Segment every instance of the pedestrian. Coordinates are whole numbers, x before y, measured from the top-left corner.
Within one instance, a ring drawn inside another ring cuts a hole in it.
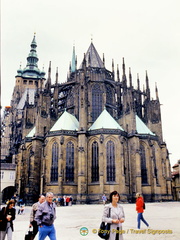
[[[105,194],[103,194],[102,199],[104,206],[106,202],[107,200],[107,196],[106,198]]]
[[[43,240],[48,236],[50,240],[56,240],[56,235],[54,225],[54,221],[56,218],[56,204],[52,201],[53,199],[53,194],[52,192],[48,192],[47,194],[46,192],[46,201],[39,205],[37,211],[35,215],[35,220],[37,223],[39,232],[39,236],[38,240]]]
[[[138,215],[137,216],[137,228],[140,229],[140,224],[142,220],[148,228],[149,226],[149,225],[146,221],[143,216],[144,208],[143,209],[144,204],[144,200],[141,194],[139,193],[137,193],[136,196],[136,210]]]
[[[0,213],[0,238],[1,240],[5,240],[6,235],[7,233],[7,240],[12,240],[12,232],[14,231],[13,226],[13,221],[15,218],[15,213],[16,211],[14,207],[15,206],[15,202],[14,200],[10,200],[7,205],[6,207],[3,207]]]
[[[70,198],[68,195],[66,198],[66,206],[69,206]]]
[[[37,202],[32,205],[32,209],[30,215],[30,224],[29,226],[30,228],[33,227],[33,239],[34,239],[38,231],[38,226],[36,221],[35,220],[35,215],[40,204],[41,204],[45,201],[45,197],[44,195],[40,195],[38,201],[39,202]]]
[[[14,194],[11,199],[12,200],[14,200],[16,206],[17,198],[16,194]]]
[[[105,205],[102,220],[103,222],[110,223],[110,234],[108,240],[123,240],[122,229],[122,224],[125,220],[125,217],[123,207],[118,203],[120,199],[120,196],[118,192],[116,191],[112,191],[114,192],[111,192],[109,197],[110,201],[110,204]]]
[[[72,196],[70,196],[69,206],[72,206],[72,202],[73,200]]]
[[[62,206],[66,206],[66,196],[64,194],[63,198],[64,202],[64,205]]]
[[[64,199],[62,195],[60,202],[60,205],[63,206],[64,206]]]

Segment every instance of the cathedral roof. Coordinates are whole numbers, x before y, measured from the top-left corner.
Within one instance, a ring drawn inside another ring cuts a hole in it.
[[[26,137],[29,138],[33,137],[35,133],[36,129],[36,127],[34,127],[29,133]]]
[[[66,111],[64,111],[64,112],[59,118],[54,125],[50,130],[51,133],[51,131],[68,130],[78,130],[79,126],[79,123],[75,116],[74,116]]]
[[[136,114],[136,129],[138,134],[145,134],[156,135],[153,133],[152,132],[145,124]]]
[[[104,68],[104,66],[103,62],[100,57],[96,49],[93,44],[94,43],[91,43],[85,55],[86,65],[91,67],[100,68]],[[81,63],[80,68],[81,69],[83,65],[83,63]]]
[[[22,96],[17,106],[17,110],[18,108],[19,110],[24,108],[26,102],[27,100],[29,104],[32,105],[34,104],[34,100],[36,89],[25,89],[25,91]]]
[[[102,113],[100,115],[92,125],[89,129],[90,130],[94,130],[103,128],[106,129],[119,129],[123,131],[124,131],[123,129],[116,121],[109,113],[105,108]]]

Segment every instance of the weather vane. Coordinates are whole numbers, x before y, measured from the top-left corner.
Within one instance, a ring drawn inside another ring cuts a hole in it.
[[[93,42],[93,34],[91,34],[91,42]]]

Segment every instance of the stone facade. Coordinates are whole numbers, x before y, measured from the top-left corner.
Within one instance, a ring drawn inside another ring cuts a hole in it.
[[[107,195],[115,189],[120,193],[122,201],[134,202],[136,192],[141,192],[144,196],[146,201],[172,200],[170,164],[168,151],[166,145],[163,141],[160,106],[157,87],[155,88],[156,100],[151,99],[148,76],[146,72],[146,89],[141,91],[139,77],[137,81],[137,89],[132,86],[132,76],[129,69],[129,80],[127,84],[125,64],[123,59],[121,80],[118,66],[116,75],[114,69],[114,65],[112,61],[112,71],[105,69],[105,60],[100,58],[92,42],[78,70],[74,48],[72,61],[69,71],[69,75],[65,83],[58,83],[58,70],[55,77],[55,84],[51,84],[51,62],[49,67],[47,80],[45,84],[44,72],[37,68],[36,42],[34,37],[31,47],[32,56],[27,58],[27,65],[24,70],[18,69],[11,107],[11,120],[14,125],[11,128],[13,139],[10,146],[11,157],[16,161],[17,167],[16,186],[21,197],[25,198],[26,202],[34,202],[38,194],[52,191],[56,196],[63,195],[72,195],[77,202],[99,202],[103,193]]]
[[[172,177],[172,186],[173,196],[173,200],[178,201],[180,201],[180,160],[178,160],[178,162],[171,168],[173,168]]]

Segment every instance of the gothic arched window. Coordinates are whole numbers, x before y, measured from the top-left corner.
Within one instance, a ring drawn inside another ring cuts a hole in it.
[[[142,184],[146,184],[148,183],[147,174],[146,159],[145,147],[141,144],[140,149],[141,166],[141,172]]]
[[[99,149],[98,144],[95,140],[95,142],[93,142],[92,147],[92,163],[91,174],[92,182],[96,182],[99,181]]]
[[[129,160],[128,155],[128,154],[127,150],[128,151],[127,143],[125,140],[122,147],[123,163],[123,173],[125,176],[125,184],[129,184],[129,165],[128,158]]]
[[[74,145],[71,141],[67,143],[66,150],[66,173],[65,178],[66,182],[74,182]]]
[[[155,148],[156,147],[152,146],[152,151],[153,161],[154,169],[154,173],[156,180],[157,185],[159,183],[158,180],[158,172],[156,162]]]
[[[58,147],[58,143],[56,142],[54,142],[52,148],[52,157],[51,172],[51,182],[58,182],[58,151],[59,151]]]
[[[107,142],[106,150],[107,166],[107,181],[110,182],[114,182],[115,180],[115,147],[114,142],[110,140],[110,141]]]
[[[102,111],[102,92],[99,85],[97,84],[95,84],[92,88],[92,121],[95,121]]]

